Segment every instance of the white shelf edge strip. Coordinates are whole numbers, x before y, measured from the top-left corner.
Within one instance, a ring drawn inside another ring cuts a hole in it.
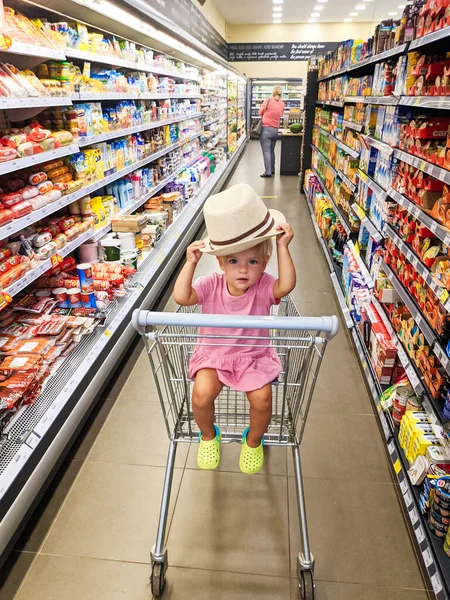
[[[348,240],[346,243],[355,258],[358,264],[360,270],[363,276],[366,281],[366,285],[371,289],[374,287],[374,283],[370,274],[360,255],[358,254],[354,245],[352,241]]]
[[[13,172],[52,160],[73,154],[79,152],[79,148],[78,143],[74,143],[55,149],[30,156],[7,161],[0,164],[0,175],[2,175]]]

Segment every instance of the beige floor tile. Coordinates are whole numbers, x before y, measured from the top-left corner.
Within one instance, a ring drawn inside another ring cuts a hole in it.
[[[305,479],[307,514],[312,551],[316,560],[315,572],[317,579],[338,582],[348,582],[424,589],[423,583],[413,550],[402,516],[393,484],[338,480]],[[292,573],[296,573],[296,558],[300,548],[298,518],[294,482],[294,478],[289,478],[289,503]]]
[[[125,562],[91,559],[74,556],[68,557],[58,556],[40,555],[30,573],[20,593],[16,596],[16,600],[70,600],[151,600],[151,594],[149,580],[150,566],[146,564],[136,564]]]
[[[140,340],[141,347],[141,351],[135,363],[134,369],[131,376],[122,388],[118,399],[118,403],[126,402],[130,400],[145,401],[152,401],[159,402],[158,393],[155,384],[150,363],[142,342]]]
[[[164,593],[163,600],[185,600],[189,599],[202,600],[288,600],[290,581],[286,578],[215,571],[170,567],[167,573],[167,581]]]
[[[258,475],[278,475],[285,476],[287,472],[287,452],[286,448],[278,447],[265,447],[264,451],[265,455],[265,461],[264,466]],[[233,443],[231,444],[221,444],[221,457],[220,464],[217,470],[240,473],[239,464],[240,448],[240,444]],[[190,448],[186,464],[186,468],[191,469],[197,469],[197,455],[198,445],[193,443]]]
[[[55,523],[47,540],[42,549],[43,553],[78,556],[140,562],[150,562],[150,550],[155,540],[165,468],[105,463],[87,462]],[[182,472],[176,468],[174,478],[171,500],[171,512],[176,499]]]
[[[166,466],[169,440],[161,409],[159,402],[137,402],[129,399],[120,403],[116,408],[98,437],[89,459],[90,461],[136,464],[154,466]],[[175,467],[184,468],[188,451],[188,444],[178,444]]]
[[[286,479],[272,476],[247,476],[242,474],[223,472],[206,472],[194,470],[185,470],[168,543],[171,565],[198,568],[286,577],[289,573],[287,522],[287,500]]]
[[[30,552],[37,552],[44,540],[50,527],[65,499],[82,466],[82,461],[64,461],[61,466],[29,521],[20,537],[15,545],[15,549]]]
[[[426,591],[393,587],[372,586],[357,584],[339,583],[324,581],[316,581],[315,594],[315,600],[430,600]],[[298,600],[298,581],[293,578],[291,589],[291,600]]]
[[[319,414],[315,412],[309,415],[301,445],[301,452],[303,471],[303,476],[308,477],[365,481],[392,482],[389,465],[375,416],[361,415],[329,414],[325,413]],[[293,475],[293,461],[291,452],[288,457],[288,463],[289,475]]]
[[[7,559],[0,570],[0,594],[1,600],[13,600],[34,559],[36,554],[29,552],[19,552],[13,551]]]

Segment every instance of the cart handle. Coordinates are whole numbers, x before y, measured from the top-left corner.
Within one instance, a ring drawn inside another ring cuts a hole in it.
[[[266,316],[224,315],[193,313],[157,312],[145,310],[135,309],[132,316],[132,323],[135,329],[141,334],[145,333],[145,328],[149,326],[174,326],[197,327],[230,328],[255,329],[299,330],[313,332],[323,332],[327,340],[332,339],[338,331],[339,323],[337,316],[311,317],[288,317]]]

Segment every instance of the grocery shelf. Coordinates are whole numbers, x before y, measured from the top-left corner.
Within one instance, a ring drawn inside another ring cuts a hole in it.
[[[397,105],[399,102],[399,98],[392,96],[346,96],[343,103],[360,103],[382,105]]]
[[[311,148],[318,153],[321,157],[327,164],[331,171],[333,172],[334,176],[337,176],[338,174],[337,170],[334,168],[328,160],[328,159],[322,152],[318,147],[313,144],[311,144]]]
[[[72,102],[80,101],[95,100],[99,101],[132,99],[137,100],[143,100],[186,99],[200,99],[202,98],[201,94],[194,94],[182,93],[178,94],[164,93],[153,93],[149,92],[143,93],[124,93],[122,94],[118,93],[86,92],[81,92],[78,94],[72,94]]]
[[[322,77],[317,80],[321,81],[339,76],[345,73],[353,71],[384,60],[386,59],[390,59],[405,52],[409,44],[405,43],[391,49],[359,61],[355,64],[352,64],[331,74]]]
[[[348,240],[346,244],[352,253],[355,259],[358,264],[359,269],[365,280],[367,286],[370,290],[375,286],[372,278],[362,258],[356,249],[352,241]]]
[[[26,273],[25,275],[4,289],[4,291],[12,297],[17,294],[34,281],[41,276],[52,267],[52,259],[50,258],[43,261],[38,261],[37,265]],[[58,251],[59,256],[63,258],[72,252],[92,236],[92,229],[90,229],[81,235]]]
[[[375,408],[378,414],[379,419],[386,441],[390,439],[393,429],[386,415],[382,409],[379,401],[382,390],[378,380],[375,375],[367,348],[366,347],[361,338],[359,330],[357,327],[353,327],[351,331],[352,338],[354,343],[361,366],[365,375],[366,380],[371,393],[372,400]]]
[[[118,300],[108,315],[104,327],[98,329],[90,336],[85,338],[48,381],[44,390],[32,405],[22,407],[9,422],[1,439],[0,452],[0,552],[4,551],[10,539],[70,440],[73,436],[100,390],[113,365],[126,349],[135,332],[131,324],[131,313],[134,308],[150,308],[169,280],[173,270],[183,254],[186,243],[193,237],[202,221],[202,207],[208,195],[222,188],[231,170],[242,154],[243,147],[230,161],[219,164],[215,171],[163,235],[158,244],[144,259],[133,277],[126,297]]]
[[[447,38],[450,34],[450,25],[439,30],[416,39],[410,42],[409,49],[410,50],[421,47],[428,44]]]
[[[450,245],[450,231],[445,227],[436,221],[430,216],[419,206],[407,198],[391,187],[387,192],[388,196],[394,200],[405,209],[413,216],[429,229],[446,245]]]
[[[0,164],[0,175],[2,175],[13,172],[52,160],[79,152],[79,148],[78,144],[74,142],[74,143],[59,148],[33,155],[4,162]]]
[[[186,161],[160,182],[157,186],[153,187],[145,194],[139,198],[133,203],[125,207],[112,216],[116,218],[127,214],[131,214],[143,205],[148,200],[167,185],[171,181],[176,177],[192,163],[202,155],[202,152],[199,153]],[[111,231],[111,222],[109,222],[101,228],[95,230],[95,232],[91,239],[97,241]]]
[[[7,60],[7,55],[16,55],[39,58],[42,62],[46,60],[65,60],[65,53],[63,48],[58,49],[54,49],[43,46],[38,46],[31,44],[13,41],[9,49],[1,49],[0,54],[1,60]]]
[[[320,100],[316,100],[316,104],[322,105],[326,105],[342,108],[344,107],[344,101],[330,100],[324,101]]]
[[[393,148],[389,145],[381,141],[377,140],[371,136],[369,135],[363,135],[364,139],[369,146],[373,147],[382,152],[386,154],[391,155],[393,152]]]
[[[352,231],[349,224],[340,211],[331,195],[326,188],[324,183],[315,168],[312,167],[312,170],[317,178],[321,184],[324,193],[327,197],[332,205],[335,212],[343,227],[347,234],[347,235],[351,236],[353,232]]]
[[[380,301],[374,295],[371,300],[382,320],[390,336],[392,343],[396,346],[399,359],[404,369],[412,388],[417,395],[422,398],[424,408],[430,416],[434,423],[438,423],[442,422],[442,401],[439,407],[439,402],[432,398],[423,382],[423,378],[406,351],[386,313]]]
[[[206,127],[215,123],[219,121],[220,119],[219,117],[204,123],[203,126]]]
[[[433,277],[429,270],[415,253],[401,238],[395,229],[391,225],[387,224],[386,227],[386,232],[388,236],[406,257],[426,283],[430,287],[445,309],[450,313],[450,302],[449,295],[446,289],[440,285]]]
[[[152,72],[150,73],[192,81],[201,82],[201,77],[193,76],[171,71],[157,67],[151,66],[141,62],[128,61],[117,57],[98,54],[88,51],[81,50],[65,47],[63,57],[59,60],[65,60],[64,53],[67,58],[77,59],[92,62],[127,68],[137,71]]]
[[[350,312],[345,300],[341,285],[339,283],[337,274],[333,271],[330,275],[333,286],[335,290],[338,301],[346,324],[348,329],[354,328],[354,323],[351,317]]]
[[[354,193],[356,190],[357,186],[350,181],[347,176],[338,169],[336,170],[337,174],[349,189]]]
[[[358,178],[366,184],[379,198],[386,199],[388,195],[387,192],[368,175],[360,169],[358,169]]]
[[[384,238],[382,234],[378,229],[367,216],[362,208],[355,202],[351,207],[354,212],[360,220],[363,226],[367,229],[371,236],[377,243],[381,242]]]
[[[399,149],[394,149],[394,156],[400,160],[428,174],[445,183],[450,184],[450,171],[448,170],[433,164],[421,158],[408,153]]]
[[[449,557],[443,552],[443,540],[436,537],[430,532],[425,518],[420,511],[420,489],[411,485],[407,472],[409,466],[395,436],[388,444],[388,453],[399,487],[401,497],[412,526],[412,530],[418,545],[419,551],[432,585],[436,600],[449,600],[450,578],[450,571],[448,567]]]
[[[313,126],[320,131],[320,132],[328,137],[340,148],[349,155],[354,158],[358,158],[360,153],[358,151],[354,150],[337,138],[332,134],[318,125]]]
[[[150,155],[142,160],[104,177],[100,180],[96,181],[74,193],[64,196],[57,201],[49,204],[42,208],[32,212],[22,218],[16,219],[0,228],[0,240],[10,236],[28,226],[53,213],[79,199],[123,177],[170,152],[183,146],[188,140],[184,140],[175,143],[165,148]],[[196,134],[190,140],[200,137],[201,132]]]
[[[450,96],[401,96],[399,103],[401,105],[425,108],[446,110],[450,110]]]
[[[357,132],[362,132],[364,125],[362,124],[354,123],[350,121],[344,120],[343,121],[343,126],[349,129],[351,129]]]
[[[202,116],[203,112],[197,112],[192,114],[179,116],[163,120],[155,121],[137,126],[119,130],[115,130],[96,135],[80,137],[78,139],[78,145],[82,147],[130,135],[160,127],[172,124],[194,118],[198,118]]]
[[[10,98],[0,98],[0,110],[31,108],[41,108],[59,106],[70,106],[72,103],[72,96],[38,96],[36,97]]]
[[[381,261],[381,267],[391,282],[404,303],[407,307],[419,328],[433,351],[436,355],[447,374],[450,374],[450,361],[445,351],[440,344],[438,340],[437,335],[431,327],[416,302],[398,279],[390,267],[388,267],[384,261]]]

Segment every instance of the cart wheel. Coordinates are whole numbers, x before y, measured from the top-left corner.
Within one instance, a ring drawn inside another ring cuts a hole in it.
[[[151,585],[152,595],[156,598],[160,597],[163,592],[165,584],[165,565],[162,563],[153,563],[152,568],[151,581]]]
[[[314,600],[315,595],[314,594],[314,584],[313,575],[312,571],[301,571],[300,575],[299,592],[299,596],[300,600]]]

